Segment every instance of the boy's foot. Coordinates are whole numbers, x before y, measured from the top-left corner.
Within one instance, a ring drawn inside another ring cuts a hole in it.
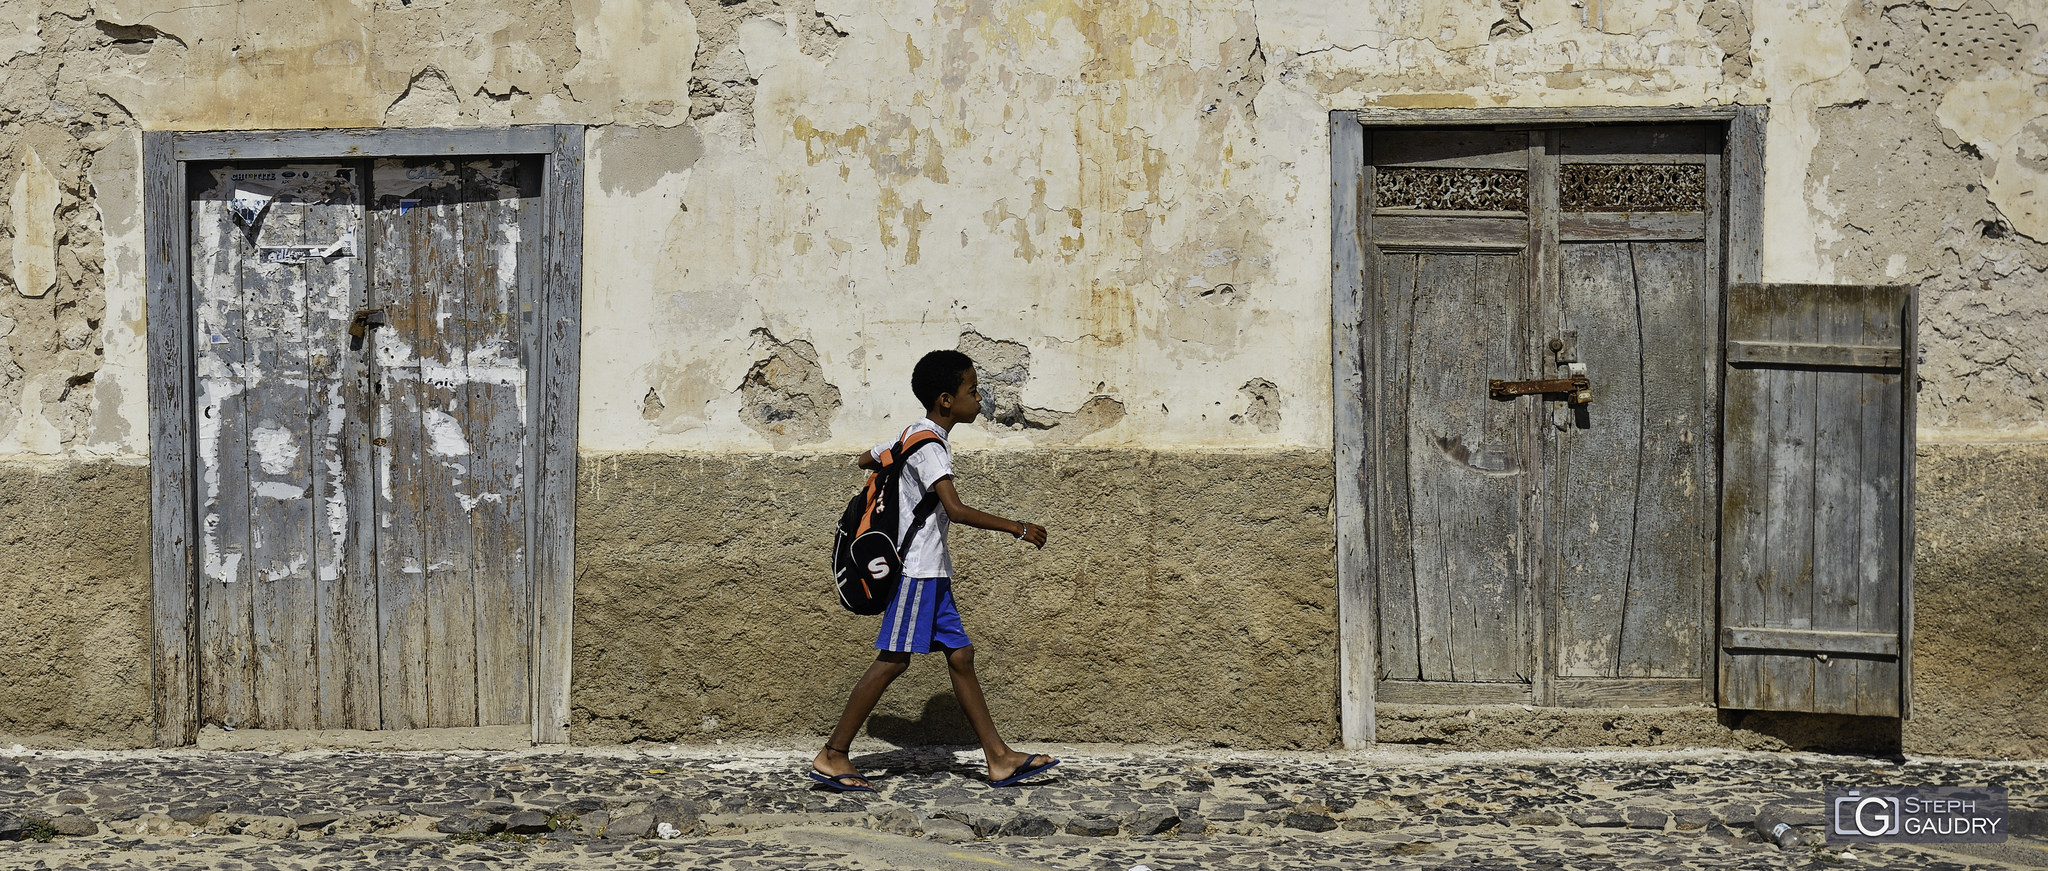
[[[847,750],[833,747],[828,744],[813,759],[809,777],[840,791],[853,792],[875,792],[873,786],[852,764]]]
[[[1000,761],[990,760],[990,785],[994,787],[1007,787],[1017,785],[1029,779],[1040,775],[1059,764],[1059,760],[1049,755],[1015,753]]]
[[[815,769],[806,774],[812,779],[840,792],[877,792],[863,776],[857,774],[828,775]]]

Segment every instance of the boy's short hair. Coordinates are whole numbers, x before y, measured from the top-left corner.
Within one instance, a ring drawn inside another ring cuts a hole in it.
[[[942,349],[927,353],[915,365],[912,376],[912,388],[914,396],[928,409],[932,408],[941,394],[957,392],[964,378],[964,373],[975,365],[966,354],[955,350]]]

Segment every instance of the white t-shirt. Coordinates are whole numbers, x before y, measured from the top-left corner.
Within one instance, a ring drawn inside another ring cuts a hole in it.
[[[898,542],[911,523],[915,507],[938,481],[953,475],[952,459],[945,431],[927,418],[921,418],[902,433],[903,438],[920,429],[935,433],[939,438],[938,444],[921,448],[910,457],[900,479],[898,494],[899,527],[896,532]],[[952,567],[947,540],[949,519],[943,503],[936,504],[911,545],[903,554],[903,573],[906,578],[952,578]],[[878,457],[898,442],[892,439],[871,449],[871,455]]]

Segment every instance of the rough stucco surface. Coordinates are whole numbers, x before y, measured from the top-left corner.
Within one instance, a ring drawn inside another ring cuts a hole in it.
[[[1816,237],[1817,262],[1837,281],[1910,284],[1918,286],[1924,356],[1918,426],[1933,438],[2007,438],[2048,436],[2048,313],[2048,214],[2041,206],[2048,191],[2048,37],[2041,5],[1969,0],[1963,3],[1852,4],[1845,12],[1845,81],[1832,100],[1814,110],[1815,149],[1806,185],[1809,199],[1832,223]]]
[[[0,740],[59,746],[133,747],[150,742],[149,630],[148,469],[130,462],[0,462],[0,585]]]
[[[1931,754],[2033,758],[2048,756],[2048,615],[2048,448],[2037,445],[1923,447],[1918,458],[1913,712],[1903,727],[1907,751]]]
[[[962,453],[957,462],[959,489],[969,505],[1046,524],[1052,540],[1041,552],[999,534],[954,526],[957,594],[996,721],[1010,741],[1200,741],[1248,747],[1325,747],[1336,741],[1336,649],[1328,460],[1313,452],[1218,453],[1074,450]],[[832,597],[827,560],[832,522],[861,479],[847,455],[627,454],[586,458],[580,477],[572,739],[578,742],[709,740],[719,736],[824,734],[835,720],[854,681],[872,659],[877,620],[846,614]],[[919,656],[879,707],[870,732],[909,743],[971,741],[939,658]]]

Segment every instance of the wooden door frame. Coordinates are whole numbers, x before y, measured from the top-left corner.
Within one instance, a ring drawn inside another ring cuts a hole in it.
[[[1557,127],[1605,124],[1719,123],[1726,125],[1727,204],[1721,294],[1729,284],[1761,282],[1764,133],[1768,107],[1732,105],[1721,107],[1505,109],[1380,109],[1342,110],[1330,112],[1333,408],[1339,649],[1339,707],[1342,742],[1348,748],[1367,748],[1376,742],[1375,708],[1377,627],[1371,565],[1373,544],[1366,530],[1370,504],[1365,448],[1368,434],[1364,390],[1364,360],[1372,341],[1364,323],[1373,279],[1369,254],[1370,216],[1363,208],[1372,173],[1364,158],[1366,129],[1457,126]],[[1709,645],[1714,636],[1716,596],[1709,593],[1703,618]],[[1718,566],[1718,535],[1713,553]]]
[[[543,157],[542,213],[545,229],[539,277],[532,382],[539,386],[526,462],[533,500],[528,529],[533,587],[533,742],[566,743],[570,673],[584,185],[584,127],[577,125],[536,125],[485,129],[393,129],[202,132],[148,131],[143,134],[144,230],[151,471],[152,685],[156,743],[162,747],[194,743],[199,727],[198,610],[196,453],[191,426],[194,398],[193,310],[189,284],[190,223],[186,172],[188,164],[240,160],[296,160],[525,155]]]

